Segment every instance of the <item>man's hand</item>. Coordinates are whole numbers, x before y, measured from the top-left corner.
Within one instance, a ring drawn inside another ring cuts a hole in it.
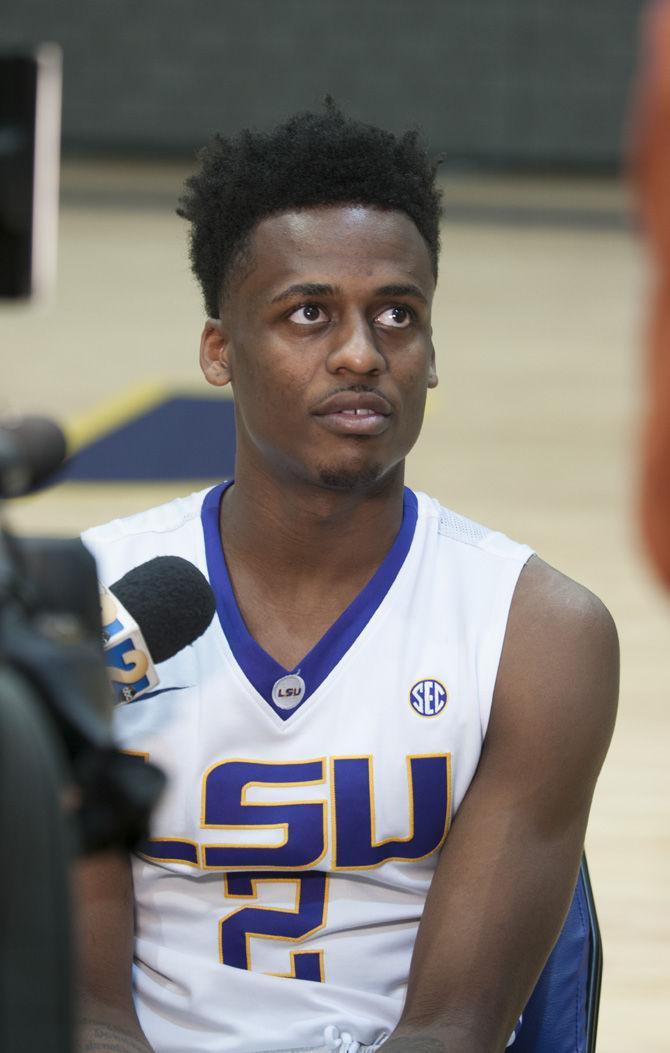
[[[593,789],[613,731],[618,685],[618,641],[611,617],[597,598],[533,556],[520,576],[511,608],[486,739],[477,773],[454,821],[436,869],[415,946],[405,1008],[397,1028],[383,1049],[395,1053],[502,1053],[558,935],[574,892]]]
[[[77,1049],[78,1053],[152,1053],[151,1048],[144,1037],[134,1025],[129,1027],[120,1016],[114,1023],[110,1017],[109,1009],[104,1008],[101,1014],[106,1018],[105,1022],[101,1022],[100,1015],[96,1014],[92,1017],[82,1016],[79,1022],[79,1033]]]

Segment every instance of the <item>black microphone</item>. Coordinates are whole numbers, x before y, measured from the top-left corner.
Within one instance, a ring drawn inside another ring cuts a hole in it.
[[[131,702],[155,688],[160,680],[154,666],[167,660],[199,638],[211,623],[216,606],[211,586],[203,574],[188,560],[175,556],[158,556],[129,571],[111,587],[101,586],[101,604],[105,658],[117,703]]]
[[[66,455],[66,440],[59,426],[49,418],[36,416],[26,416],[0,423],[0,497],[15,497],[26,493],[42,482],[60,466]]]

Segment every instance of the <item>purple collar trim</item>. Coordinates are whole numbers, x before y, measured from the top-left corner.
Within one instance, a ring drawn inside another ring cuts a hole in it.
[[[249,633],[237,605],[220,540],[219,521],[221,499],[232,479],[218,485],[208,492],[203,503],[202,520],[209,577],[215,596],[219,621],[237,662],[251,684],[277,714],[285,721],[298,711],[338,664],[368,623],[384,599],[406,559],[415,533],[418,505],[416,495],[408,488],[404,488],[402,524],[393,545],[370,581],[309,652],[293,670],[287,670],[268,654]],[[273,688],[278,680],[291,673],[299,674],[305,685],[304,695],[297,705],[289,710],[279,708],[273,700]]]

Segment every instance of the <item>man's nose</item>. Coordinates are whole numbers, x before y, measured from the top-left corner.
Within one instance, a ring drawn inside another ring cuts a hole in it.
[[[386,367],[385,359],[377,344],[373,328],[366,318],[355,318],[336,331],[336,341],[328,356],[328,367],[332,373],[346,371],[359,374],[378,374],[384,371]]]

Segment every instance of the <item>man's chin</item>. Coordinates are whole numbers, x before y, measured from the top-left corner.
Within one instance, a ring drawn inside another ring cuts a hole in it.
[[[368,492],[375,489],[381,480],[385,470],[381,464],[369,464],[363,467],[355,468],[335,466],[320,466],[317,471],[317,477],[320,485],[324,488],[341,492]]]

